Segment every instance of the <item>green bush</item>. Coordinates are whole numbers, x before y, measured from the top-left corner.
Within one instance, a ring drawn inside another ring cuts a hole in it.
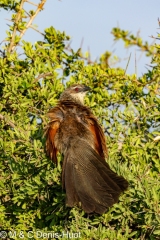
[[[135,75],[127,75],[125,70],[118,68],[109,68],[110,53],[106,52],[97,63],[91,62],[89,58],[85,58],[80,49],[76,52],[67,47],[69,38],[66,34],[58,31],[51,27],[44,31],[44,41],[38,41],[34,44],[20,40],[29,26],[23,20],[26,14],[23,8],[24,1],[4,1],[0,1],[0,7],[13,12],[12,18],[13,24],[7,34],[6,43],[1,50],[0,61],[0,180],[0,228],[11,232],[17,240],[22,238],[20,234],[24,234],[25,239],[39,239],[39,235],[43,233],[44,239],[57,238],[45,233],[62,233],[61,239],[67,239],[72,237],[79,239],[107,239],[111,240],[144,239],[159,239],[160,231],[160,209],[159,205],[160,191],[160,180],[159,176],[160,162],[160,96],[160,45],[149,46],[141,40],[119,29],[113,29],[115,40],[122,39],[128,47],[134,44],[151,56],[154,67],[140,78]],[[96,214],[87,215],[77,207],[71,209],[65,206],[65,193],[62,189],[61,182],[61,164],[63,160],[59,154],[58,166],[54,165],[46,156],[44,149],[45,140],[43,136],[43,130],[47,123],[46,114],[49,108],[55,106],[60,95],[66,86],[75,83],[84,83],[92,88],[92,92],[86,98],[86,103],[97,117],[103,126],[106,133],[109,155],[108,162],[113,170],[122,175],[130,182],[129,189],[120,198],[119,202],[109,209],[107,213],[100,216]],[[23,58],[18,55],[17,47],[20,42],[23,50]],[[38,12],[30,10],[29,19],[33,20]],[[45,1],[41,0],[37,10],[41,11]]]

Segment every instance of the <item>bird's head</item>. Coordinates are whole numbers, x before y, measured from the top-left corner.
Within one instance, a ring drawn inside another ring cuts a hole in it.
[[[90,89],[90,87],[80,84],[75,84],[73,85],[68,88],[61,94],[60,99],[61,100],[72,100],[77,102],[83,104],[85,95],[86,95],[87,91],[91,90]]]

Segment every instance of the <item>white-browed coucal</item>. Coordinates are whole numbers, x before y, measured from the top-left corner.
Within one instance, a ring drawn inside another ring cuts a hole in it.
[[[79,84],[75,84],[68,88],[61,94],[59,102],[57,106],[51,109],[48,113],[50,120],[46,128],[46,151],[50,158],[56,163],[57,161],[57,152],[62,153],[64,157],[62,171],[62,181],[63,187],[66,191],[66,205],[72,207],[80,203],[84,211],[88,213],[95,212],[101,214],[118,201],[119,196],[128,186],[128,182],[121,176],[119,176],[111,170],[105,159],[107,156],[107,150],[105,138],[103,131],[96,118],[88,107],[84,106],[83,102],[85,94],[90,88],[84,85]]]

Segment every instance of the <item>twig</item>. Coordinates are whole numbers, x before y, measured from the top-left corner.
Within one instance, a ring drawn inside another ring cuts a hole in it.
[[[0,119],[6,122],[7,122],[7,124],[11,126],[13,128],[15,128],[16,127],[14,123],[11,121],[9,121],[5,118],[7,117],[4,117],[1,113],[0,115]]]
[[[30,29],[31,28],[42,35],[45,36],[45,34],[44,34],[37,29],[32,25],[30,25]]]
[[[9,21],[10,22],[14,22],[14,21],[6,18],[5,20]]]
[[[80,58],[82,59],[86,61],[87,61],[88,64],[93,64],[97,61],[92,61],[91,58],[89,62],[88,60],[88,57],[81,56],[83,55],[81,53]],[[65,50],[66,50],[70,52],[72,52],[72,48],[70,47],[71,41],[66,47],[65,45]],[[63,63],[66,65],[67,65],[64,61]]]
[[[80,46],[81,50],[82,49],[84,40],[84,38],[82,38]]]
[[[19,12],[17,14],[15,21],[15,26],[13,31],[12,38],[10,42],[10,44],[8,50],[9,54],[15,47],[14,46],[14,40],[16,35],[17,29],[17,24],[21,16],[21,12],[23,7],[23,5],[25,1],[26,0],[22,0],[20,5]]]
[[[157,226],[153,226],[149,235],[150,236],[151,236],[156,227]]]
[[[128,57],[126,57],[122,59],[118,58],[119,59],[114,62],[110,63],[110,66],[113,66],[123,61],[129,60],[128,59]]]
[[[39,6],[38,5],[34,3],[29,1],[30,0],[27,0],[27,2],[35,6]]]
[[[40,10],[42,10],[43,7],[46,1],[47,0],[41,0],[41,2],[38,6],[34,14],[34,15],[31,16],[30,19],[27,24],[24,30],[22,30],[19,36],[20,40],[21,39],[27,30],[31,25],[35,17],[36,17]],[[14,40],[17,29],[17,26],[15,26],[14,31],[12,37],[11,43],[10,44],[9,49],[8,51],[10,52],[14,50],[16,46],[14,44]],[[22,9],[23,4],[25,0],[22,0],[20,7],[20,10],[15,23],[17,23],[19,20],[20,12]]]
[[[20,132],[26,135],[26,130],[25,132],[22,128],[18,128],[13,122],[9,120],[4,116],[1,114],[0,115],[0,120],[4,121],[5,122],[11,127],[18,130],[18,132]]]
[[[90,49],[88,45],[88,55],[87,62],[88,64],[92,63],[91,58]]]
[[[28,15],[29,19],[31,16],[24,8],[24,12]]]
[[[131,56],[131,52],[127,63],[127,64],[124,75],[125,75],[130,61]]]
[[[45,77],[48,76],[52,75],[52,73],[50,72],[42,74],[40,74],[36,79],[35,77],[34,82],[36,82],[40,79]]]
[[[160,40],[160,38],[159,37],[155,37],[152,35],[148,37],[158,40]],[[158,29],[160,29],[159,27]]]
[[[38,6],[36,11],[35,12],[35,13],[30,19],[25,28],[21,33],[19,36],[20,38],[21,39],[25,33],[28,28],[29,28],[33,21],[35,17],[36,17],[40,10],[42,10],[43,7],[46,1],[47,0],[41,0],[41,2]]]
[[[65,49],[69,50],[67,51],[72,51],[72,48],[70,47],[72,42],[71,40],[65,47]]]
[[[136,49],[135,52],[135,73],[137,77],[137,64],[136,53]]]

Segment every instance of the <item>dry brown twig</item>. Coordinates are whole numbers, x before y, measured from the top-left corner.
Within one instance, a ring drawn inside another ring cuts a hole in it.
[[[27,2],[35,6],[38,6],[38,4],[36,4],[28,0],[27,1]]]
[[[10,42],[10,46],[9,44],[8,51],[9,53],[13,52],[16,46],[14,43],[14,40],[16,35],[17,29],[17,25],[21,17],[21,12],[23,8],[24,2],[27,2],[34,5],[33,3],[27,0],[22,0],[20,6],[20,8],[18,12],[15,20],[15,24],[13,32],[11,41]],[[39,2],[41,3],[37,5],[36,4],[37,8],[33,15],[31,16],[30,17],[30,18],[24,30],[22,30],[19,36],[20,40],[21,39],[29,27],[33,28],[33,26],[31,26],[32,23],[35,18],[39,12],[40,11],[42,10],[44,5],[46,1],[47,0],[42,0]]]
[[[46,1],[47,0],[41,0],[41,2],[38,6],[36,10],[34,15],[32,15],[26,26],[26,27],[21,33],[19,37],[22,38],[27,29],[29,28],[33,21],[35,17],[36,17],[40,10],[42,10],[43,7]]]
[[[21,133],[26,134],[26,131],[23,129],[16,126],[13,122],[9,120],[4,116],[1,114],[0,115],[0,120],[3,121],[12,128],[17,130],[17,131]]]
[[[37,29],[32,25],[28,26],[31,28],[42,35],[45,36],[45,34],[44,34]]]
[[[15,128],[16,127],[14,123],[13,122],[6,119],[6,117],[5,117],[1,114],[0,113],[0,118],[3,122],[4,121],[13,128]]]
[[[20,6],[19,12],[18,12],[15,20],[15,24],[13,32],[11,42],[10,40],[10,44],[8,50],[9,54],[11,52],[14,46],[14,40],[16,35],[17,29],[17,24],[21,16],[21,11],[23,7],[23,5],[25,1],[26,0],[22,0]]]
[[[33,80],[35,81],[33,82],[37,82],[39,79],[44,78],[47,76],[51,76],[53,74],[50,72],[42,74],[41,74]]]

